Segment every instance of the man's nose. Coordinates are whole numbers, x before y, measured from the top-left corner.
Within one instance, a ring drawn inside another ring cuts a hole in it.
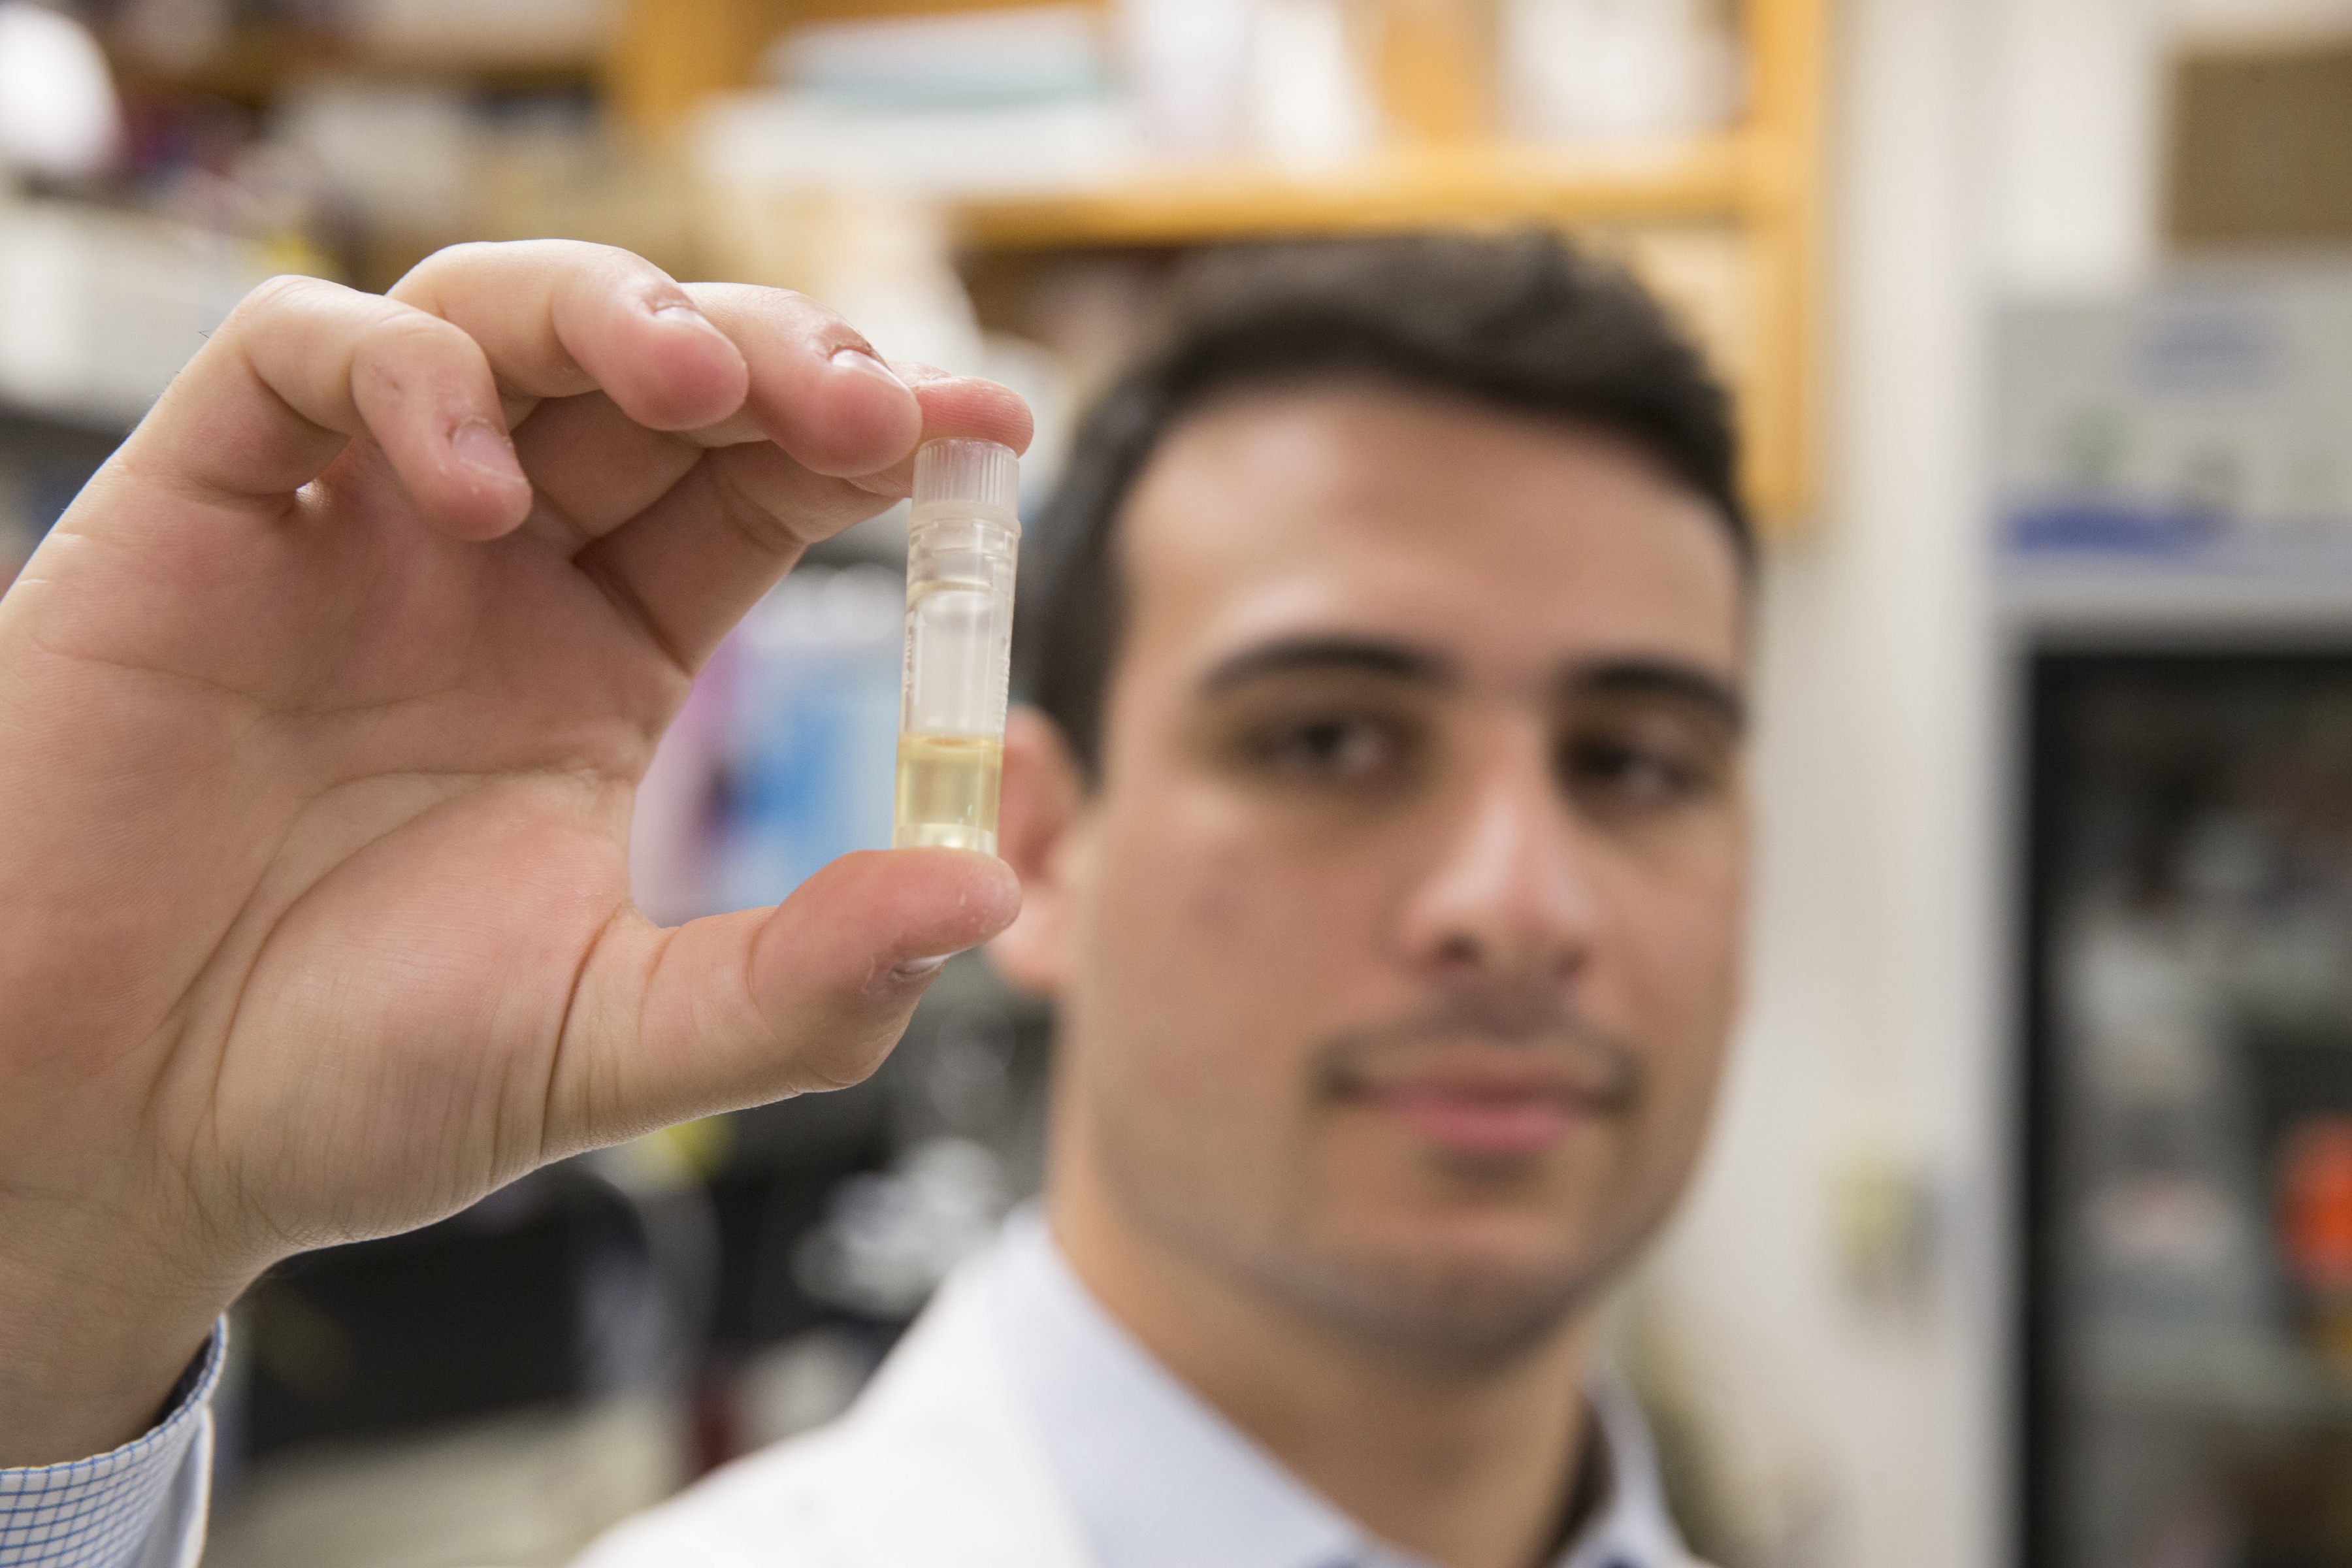
[[[1600,903],[1592,879],[1591,846],[1559,788],[1544,738],[1525,733],[1496,738],[1483,750],[1474,772],[1451,796],[1451,808],[1438,837],[1439,851],[1412,893],[1400,933],[1410,963],[1441,983],[1553,985],[1571,980],[1589,962],[1600,923]]]

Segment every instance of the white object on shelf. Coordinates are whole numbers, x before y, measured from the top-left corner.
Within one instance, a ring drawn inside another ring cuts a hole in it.
[[[271,270],[257,247],[237,239],[142,216],[58,202],[0,203],[0,402],[83,423],[125,426],[136,421],[241,298]]]
[[[78,179],[99,173],[112,162],[121,142],[120,104],[104,56],[89,32],[78,22],[46,6],[0,0],[0,175],[11,167],[55,178]]]
[[[1093,187],[1114,181],[1132,166],[1137,140],[1133,116],[1125,104],[1110,99],[1062,99],[997,106],[886,110],[850,107],[811,93],[767,92],[728,96],[712,102],[698,121],[695,142],[697,165],[703,174],[723,184],[774,189],[887,190],[947,196],[1037,194]]]
[[[1075,5],[1048,5],[966,13],[811,24],[787,30],[766,50],[762,73],[782,88],[865,104],[925,107],[1100,97],[1109,74],[1101,22],[1094,8]]]
[[[468,211],[481,140],[464,98],[449,86],[326,80],[297,87],[286,95],[275,119],[277,139],[316,163],[338,194],[373,223],[397,229],[446,232],[462,221]]]
[[[1359,33],[1361,10],[1340,0],[1118,0],[1114,18],[1127,83],[1137,103],[1143,142],[1163,159],[1215,158],[1252,152],[1290,167],[1310,167],[1345,161],[1370,147],[1381,136],[1381,117],[1365,65],[1369,37]]]
[[[1244,79],[1244,122],[1251,149],[1286,167],[1307,168],[1343,163],[1368,151],[1380,138],[1381,120],[1357,38],[1351,36],[1349,15],[1339,0],[1257,0]]]
[[[1143,134],[1154,153],[1172,157],[1212,157],[1237,152],[1243,137],[1244,84],[1252,39],[1254,0],[1115,0],[1113,17],[1125,77],[1138,101]]]
[[[1736,109],[1738,51],[1720,0],[1505,0],[1500,20],[1501,71],[1506,122],[1516,134],[1539,141],[1654,140],[1695,134],[1723,125]]]

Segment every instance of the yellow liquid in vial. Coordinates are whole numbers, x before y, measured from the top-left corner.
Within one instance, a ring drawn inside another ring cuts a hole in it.
[[[1001,741],[979,735],[901,733],[898,744],[893,847],[949,847],[995,854],[996,849],[1003,749]]]

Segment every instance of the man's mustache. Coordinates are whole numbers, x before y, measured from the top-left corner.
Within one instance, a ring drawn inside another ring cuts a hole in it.
[[[1630,1044],[1583,1018],[1553,998],[1536,1001],[1465,994],[1447,1001],[1430,1011],[1398,1022],[1335,1035],[1317,1048],[1309,1059],[1309,1074],[1319,1099],[1352,1098],[1387,1084],[1444,1075],[1449,1058],[1458,1064],[1462,1047],[1473,1047],[1484,1062],[1497,1062],[1497,1052],[1510,1052],[1512,1073],[1523,1072],[1532,1085],[1559,1088],[1601,1110],[1621,1113],[1639,1101],[1646,1079],[1643,1059]]]

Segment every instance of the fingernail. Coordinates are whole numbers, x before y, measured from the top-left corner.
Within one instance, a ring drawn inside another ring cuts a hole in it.
[[[651,312],[656,320],[690,325],[715,331],[716,328],[709,319],[690,303],[680,301],[659,306]]]
[[[903,962],[891,971],[891,978],[901,983],[909,984],[927,979],[940,971],[948,961],[948,954]]]
[[[834,368],[853,371],[881,378],[895,386],[903,387],[907,384],[887,365],[874,355],[855,348],[844,348],[832,355],[829,363]]]
[[[525,479],[508,434],[484,420],[471,420],[458,426],[450,437],[451,451],[462,463],[495,479],[509,482]]]

